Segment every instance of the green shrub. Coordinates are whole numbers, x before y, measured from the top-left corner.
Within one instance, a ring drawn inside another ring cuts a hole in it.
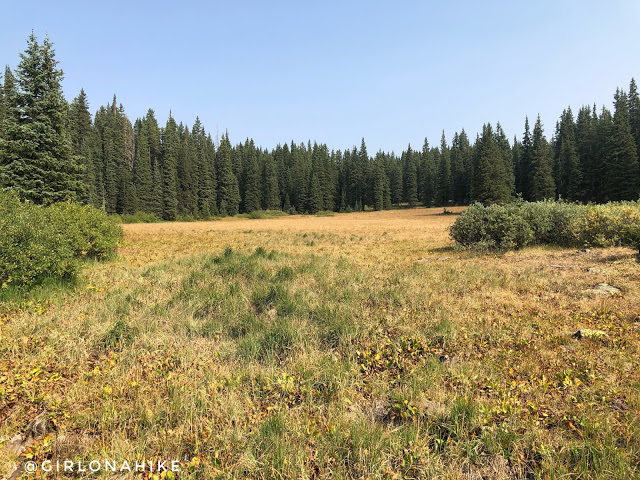
[[[557,245],[571,247],[603,247],[621,245],[640,249],[640,202],[609,203],[604,205],[584,205],[550,201],[534,202],[526,202],[519,200],[510,204],[485,206],[479,203],[472,205],[460,215],[450,229],[451,238],[463,246],[484,249],[516,249],[528,245]]]
[[[0,193],[0,286],[13,285],[27,288],[40,283],[46,278],[71,279],[77,274],[82,258],[106,259],[113,255],[122,235],[122,229],[104,213],[92,207],[68,203],[60,203],[45,207],[34,205],[28,202],[21,202],[15,195],[8,193]]]

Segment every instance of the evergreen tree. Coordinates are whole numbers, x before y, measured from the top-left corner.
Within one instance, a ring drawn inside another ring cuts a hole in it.
[[[496,136],[493,131],[491,124],[484,124],[481,138],[478,140],[473,162],[474,162],[471,189],[471,199],[485,204],[498,203],[502,203],[508,201],[511,196],[511,187],[509,177],[506,170],[503,153],[498,144]]]
[[[216,195],[216,186],[217,182],[215,168],[215,163],[214,154],[209,147],[206,133],[200,121],[199,117],[197,117],[191,131],[191,142],[195,146],[196,160],[195,168],[197,173],[196,177],[197,183],[197,206],[199,214],[202,218],[209,218],[213,213],[211,210],[212,200]]]
[[[243,212],[251,212],[255,210],[259,210],[261,206],[261,186],[257,155],[253,140],[245,142],[243,163],[244,169],[244,187]]]
[[[176,170],[177,178],[177,195],[178,205],[177,207],[178,215],[185,216],[192,216],[197,214],[197,193],[198,185],[196,161],[196,153],[189,130],[181,124],[178,127],[178,135],[180,139],[180,146],[177,150],[178,154]],[[217,207],[217,197],[216,199],[216,209]]]
[[[136,192],[137,202],[136,209],[143,212],[151,212],[158,209],[152,209],[153,188],[154,184],[152,177],[150,140],[148,134],[148,129],[145,119],[141,120],[137,119],[133,128],[136,134],[136,144],[133,168],[133,180]]]
[[[523,147],[522,145],[514,135],[512,150],[512,162],[514,174],[514,193],[517,195],[521,193],[518,190],[518,183],[519,173],[521,170]]]
[[[216,157],[217,184],[218,190],[217,195],[218,203],[217,205],[219,214],[223,216],[229,215],[232,216],[237,214],[239,209],[240,198],[237,179],[233,173],[231,158],[231,145],[227,132],[222,138]]]
[[[525,200],[530,200],[531,196],[531,182],[532,142],[528,117],[525,117],[525,131],[523,135],[523,139],[521,145],[521,152],[520,161],[515,172],[516,179],[516,193],[520,193]]]
[[[263,203],[264,209],[271,210],[279,209],[280,205],[280,201],[279,188],[276,165],[272,155],[266,155],[263,173],[264,196]],[[297,204],[296,209],[300,211],[304,210],[305,205]],[[298,196],[298,200],[304,198],[306,203],[306,194],[304,197]]]
[[[175,220],[179,211],[179,204],[178,193],[179,189],[178,170],[178,160],[180,156],[180,147],[181,143],[177,125],[172,116],[169,116],[164,129],[162,130],[160,155],[161,161],[162,187],[162,218],[166,220]]]
[[[65,123],[66,105],[60,84],[64,73],[58,68],[52,43],[46,38],[40,46],[33,32],[29,37],[27,47],[16,70],[17,88],[9,87],[10,92],[4,92],[5,111],[3,122],[3,136],[0,140],[0,186],[15,191],[21,198],[44,204],[75,198],[82,188],[81,177],[81,168],[72,152],[72,147],[65,133]]]
[[[451,167],[450,160],[450,154],[444,131],[443,129],[441,140],[440,155],[440,160],[438,172],[438,201],[439,205],[444,205],[448,204],[452,197]]]
[[[570,107],[563,112],[559,123],[554,140],[554,178],[557,188],[558,196],[570,200],[579,200],[582,196],[582,172],[579,163],[579,159],[576,138],[576,127]]]
[[[606,173],[605,178],[605,198],[610,201],[631,200],[637,200],[640,193],[640,168],[636,146],[632,133],[628,105],[628,98],[625,92],[617,90],[615,96],[615,107],[613,119],[613,133],[611,150],[605,158]]]
[[[4,84],[1,83],[2,77],[0,73],[0,82],[3,86],[0,89],[0,138],[4,137],[3,132],[3,125],[5,114],[6,107],[5,104]],[[5,71],[5,76],[12,76],[11,72],[8,66],[6,66]]]
[[[100,173],[96,169],[93,159],[93,147],[92,143],[94,139],[91,114],[89,108],[87,97],[83,89],[81,89],[80,93],[69,106],[67,125],[67,130],[69,138],[71,142],[73,153],[78,161],[82,166],[82,180],[83,186],[79,193],[79,200],[84,203],[96,206],[100,206],[96,187],[96,176]]]
[[[595,160],[593,167],[593,177],[594,195],[590,200],[600,203],[610,201],[608,189],[612,186],[610,182],[607,182],[607,172],[615,162],[612,160],[615,148],[613,115],[610,110],[603,106],[599,115],[596,121],[595,150],[594,154]],[[596,118],[594,105],[593,112],[593,117]],[[600,175],[596,178],[594,178],[597,171]]]
[[[402,160],[403,167],[404,200],[408,203],[409,207],[415,206],[418,202],[417,175],[417,168],[415,164],[413,152],[409,144],[406,152],[404,152]]]
[[[311,175],[309,190],[308,204],[306,210],[309,214],[314,214],[323,209],[323,198],[321,185],[317,174],[314,170]]]
[[[598,120],[594,109],[593,114],[590,106],[583,106],[578,113],[576,123],[576,146],[579,160],[581,185],[580,186],[580,195],[579,199],[584,201],[595,200],[597,193],[602,191],[601,183],[604,173],[601,167],[602,163],[598,161],[597,154],[597,132]]]
[[[510,145],[505,133],[502,128],[499,122],[496,124],[495,139],[497,144],[501,152],[501,153],[505,167],[506,182],[508,186],[510,194],[515,193],[515,173],[513,161],[513,153]]]
[[[373,175],[373,206],[375,210],[383,210],[385,207],[385,185],[387,177],[384,168],[383,154],[379,151],[376,155],[374,160]]]
[[[403,174],[401,162],[394,156],[392,156],[388,166],[388,172],[390,187],[390,200],[393,205],[399,205],[403,199]]]
[[[436,174],[437,170],[434,156],[432,151],[429,146],[428,139],[425,137],[421,155],[422,171],[421,179],[422,181],[422,201],[425,206],[432,206],[436,203],[437,183]]]
[[[530,183],[530,200],[537,201],[555,198],[555,185],[552,174],[553,166],[552,153],[547,140],[544,136],[541,120],[539,114],[534,128],[531,146]]]
[[[630,128],[636,145],[636,149],[640,154],[640,95],[634,78],[632,78],[630,84],[628,99],[628,105]]]

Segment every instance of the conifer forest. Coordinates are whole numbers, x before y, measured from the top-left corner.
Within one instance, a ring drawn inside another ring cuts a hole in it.
[[[268,146],[256,145],[252,139],[232,141],[229,132],[212,132],[197,119],[190,126],[171,116],[161,120],[151,107],[144,117],[131,120],[116,97],[92,113],[87,94],[83,89],[68,103],[61,90],[63,74],[56,59],[53,45],[47,37],[41,44],[33,33],[15,71],[6,66],[0,100],[0,187],[18,192],[20,197],[44,204],[69,198],[118,214],[146,212],[165,220],[235,215],[261,209],[297,212],[383,210],[402,204],[433,206],[464,205],[474,202],[504,202],[517,196],[530,201],[559,198],[581,202],[601,202],[637,199],[640,192],[640,97],[635,79],[631,79],[628,90],[616,89],[612,107],[584,104],[575,113],[569,105],[552,127],[541,120],[524,118],[523,132],[510,139],[499,124],[486,123],[474,139],[463,130],[431,140],[425,138],[422,146],[408,146],[403,152],[368,152],[364,137],[352,147],[342,150],[312,141]]]

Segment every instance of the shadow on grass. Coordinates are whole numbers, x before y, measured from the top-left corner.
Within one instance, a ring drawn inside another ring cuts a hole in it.
[[[452,245],[448,246],[440,247],[428,249],[429,254],[430,253],[448,253],[459,252],[460,248],[455,245]]]
[[[29,289],[16,286],[9,286],[0,289],[0,314],[7,314],[27,308],[34,307],[44,303],[49,302],[58,296],[74,290],[83,283],[76,277],[72,279],[49,278],[45,279],[42,283]]]

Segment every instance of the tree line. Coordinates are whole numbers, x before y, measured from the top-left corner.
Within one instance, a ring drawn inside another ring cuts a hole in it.
[[[336,151],[316,142],[280,144],[270,150],[255,145],[252,138],[232,145],[228,133],[214,139],[197,118],[191,128],[170,116],[161,126],[152,109],[132,123],[115,97],[92,115],[84,89],[69,103],[65,102],[60,83],[63,77],[48,37],[41,45],[32,32],[15,72],[6,66],[0,96],[0,188],[14,190],[21,198],[44,204],[70,199],[99,207],[110,213],[150,212],[165,220],[233,215],[260,209],[278,209],[293,213],[315,213],[322,210],[347,211],[389,209],[398,204],[437,206],[506,202],[518,195],[532,201],[553,198],[582,202],[600,202],[637,199],[640,192],[640,95],[632,78],[628,92],[618,89],[614,95],[613,112],[604,107],[582,106],[575,117],[570,107],[563,111],[549,142],[539,116],[531,129],[527,117],[522,138],[509,141],[500,124],[485,124],[472,143],[464,129],[448,141],[443,131],[438,145],[431,145],[425,137],[421,150],[410,147],[398,154],[379,151],[370,156],[364,141],[350,149]]]

